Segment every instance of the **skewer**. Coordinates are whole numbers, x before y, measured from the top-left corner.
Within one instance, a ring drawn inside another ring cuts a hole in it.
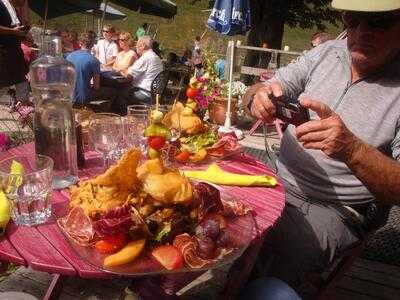
[[[160,95],[158,94],[156,94],[156,111],[160,110],[159,109],[159,99]]]

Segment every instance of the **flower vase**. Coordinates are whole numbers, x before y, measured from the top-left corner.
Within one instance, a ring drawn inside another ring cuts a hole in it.
[[[210,103],[209,108],[209,115],[211,122],[212,122],[219,125],[224,125],[228,103],[228,99],[229,98],[225,97],[218,96],[214,98],[214,100]],[[236,98],[232,98],[231,105],[231,125],[235,125],[237,121],[237,113],[238,99]]]

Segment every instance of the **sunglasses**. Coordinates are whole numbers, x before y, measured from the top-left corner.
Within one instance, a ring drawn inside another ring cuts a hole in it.
[[[119,41],[122,41],[125,42],[129,40],[125,39],[119,39]]]
[[[106,30],[102,30],[102,32],[109,33],[111,31]]]
[[[343,22],[347,28],[351,29],[355,28],[363,22],[367,24],[369,28],[374,29],[378,29],[387,30],[394,26],[394,25],[400,21],[400,15],[393,13],[375,13],[353,12],[344,12],[342,15]]]

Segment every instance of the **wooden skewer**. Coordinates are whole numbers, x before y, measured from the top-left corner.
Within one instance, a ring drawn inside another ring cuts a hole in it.
[[[158,94],[156,94],[156,111],[160,110],[159,109],[159,99],[160,95]]]

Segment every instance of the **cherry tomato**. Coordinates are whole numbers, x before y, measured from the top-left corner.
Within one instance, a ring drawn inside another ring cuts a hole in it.
[[[196,97],[198,94],[199,90],[197,89],[192,88],[188,88],[186,91],[186,95],[188,98],[192,98],[192,99]]]
[[[189,158],[191,154],[189,151],[185,150],[179,153],[179,154],[175,156],[175,159],[179,162],[184,162],[188,161]]]
[[[116,252],[126,245],[127,241],[126,236],[124,233],[120,233],[109,237],[104,238],[104,239],[97,242],[96,241],[95,247],[98,252],[106,254],[114,253]]]
[[[148,138],[148,143],[150,147],[156,150],[160,150],[165,144],[165,138],[161,136],[152,136]]]

